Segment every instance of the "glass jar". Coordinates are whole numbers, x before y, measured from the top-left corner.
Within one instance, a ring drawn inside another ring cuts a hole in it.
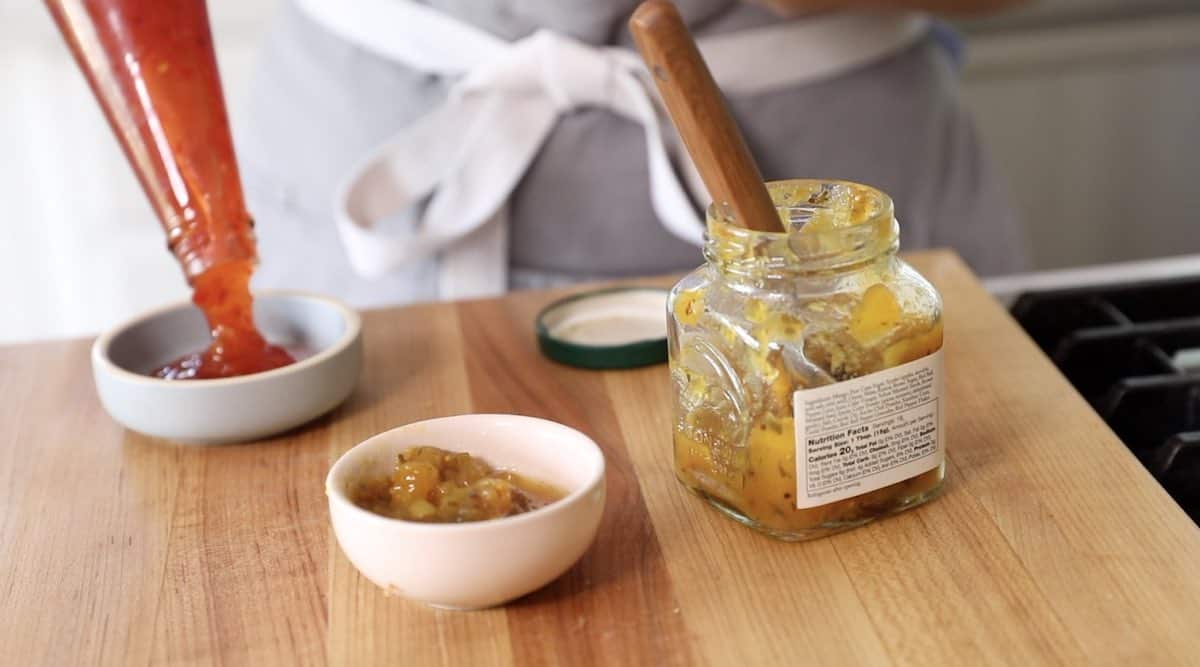
[[[669,296],[669,352],[674,394],[673,434],[676,475],[685,486],[736,520],[780,539],[801,540],[845,529],[924,503],[938,494],[944,478],[940,364],[943,336],[941,299],[930,283],[897,256],[898,230],[891,199],[879,190],[851,182],[790,180],[767,184],[787,232],[761,233],[735,226],[717,206],[708,208],[705,265],[683,278]]]

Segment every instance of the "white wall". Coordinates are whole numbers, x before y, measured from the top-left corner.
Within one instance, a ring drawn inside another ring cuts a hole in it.
[[[1033,245],[1035,269],[1054,268],[1200,252],[1200,44],[1200,3],[1190,2],[1194,10],[1089,21],[1081,2],[1071,2],[1069,21],[1044,9],[1011,27],[973,35],[965,78],[965,99],[974,110],[982,136],[1009,181]],[[1105,17],[1127,5],[1111,0],[1093,7]]]

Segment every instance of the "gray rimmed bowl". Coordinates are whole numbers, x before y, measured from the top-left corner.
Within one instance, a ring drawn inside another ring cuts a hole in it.
[[[94,380],[103,407],[119,424],[144,434],[191,444],[209,444],[250,441],[278,433],[303,424],[333,409],[349,396],[357,382],[362,362],[361,318],[353,309],[329,297],[293,291],[255,292],[254,313],[259,328],[271,343],[312,352],[292,365],[265,372],[223,379],[165,381],[147,374],[188,353],[204,349],[211,340],[203,314],[190,302],[179,303],[136,317],[97,338],[91,352]]]
[[[540,588],[559,577],[580,559],[595,539],[605,506],[605,460],[599,445],[587,435],[562,424],[529,416],[494,414],[462,414],[410,423],[378,434],[351,448],[332,466],[326,480],[330,517],[337,541],[345,555],[363,576],[388,592],[437,607],[462,610],[487,608],[505,603]],[[535,510],[515,516],[467,523],[423,523],[385,517],[356,506],[351,496],[356,482],[391,474],[399,453],[413,446],[431,446],[478,456],[498,469],[511,470],[562,489],[567,496]]]

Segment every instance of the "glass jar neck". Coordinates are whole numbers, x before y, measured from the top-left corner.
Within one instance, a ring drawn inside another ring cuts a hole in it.
[[[881,191],[852,182],[797,179],[766,183],[786,232],[757,232],[739,226],[731,219],[725,206],[711,205],[707,213],[707,231],[704,252],[707,261],[729,281],[759,284],[768,281],[850,272],[895,254],[898,247],[898,228],[891,199]]]

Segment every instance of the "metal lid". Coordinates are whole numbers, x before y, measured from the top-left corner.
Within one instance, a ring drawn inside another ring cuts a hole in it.
[[[590,369],[611,369],[630,368],[659,363],[667,360],[666,315],[667,290],[647,287],[628,287],[585,292],[552,303],[539,312],[536,318],[536,329],[539,347],[544,355],[561,363]]]

